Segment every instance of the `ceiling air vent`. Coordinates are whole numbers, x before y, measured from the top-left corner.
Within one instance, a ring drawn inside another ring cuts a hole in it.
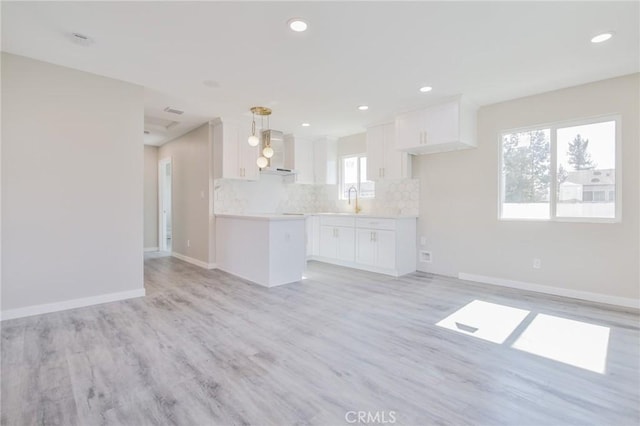
[[[174,114],[180,115],[184,113],[184,111],[179,110],[175,108],[169,107],[167,107],[163,110],[166,112]]]

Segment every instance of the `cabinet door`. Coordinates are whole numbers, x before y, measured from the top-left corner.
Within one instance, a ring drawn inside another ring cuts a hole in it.
[[[315,183],[318,184],[337,184],[338,169],[337,158],[337,141],[329,138],[324,138],[313,142],[313,148]]]
[[[382,125],[376,126],[367,129],[366,137],[367,155],[367,180],[376,181],[384,177],[385,157],[384,159],[385,135],[385,130],[387,126]]]
[[[399,151],[396,148],[396,136],[395,125],[393,124],[383,125],[384,147],[382,155],[384,159],[384,164],[382,172],[382,177],[386,179],[398,179],[410,177],[410,169],[409,164],[410,158],[408,153]]]
[[[380,267],[392,269],[396,267],[396,232],[387,230],[374,230],[374,237],[376,248],[376,255],[375,264]]]
[[[335,259],[337,256],[337,243],[336,228],[329,226],[320,226],[320,235],[319,254],[323,257]]]
[[[314,159],[313,144],[309,141],[299,139],[295,137],[294,146],[294,161],[293,168],[297,171],[296,178],[296,183],[313,184],[314,182]]]
[[[424,111],[415,111],[409,113],[403,114],[396,117],[395,126],[395,142],[396,148],[401,149],[413,148],[421,146],[424,133]]]
[[[375,231],[368,229],[358,229],[356,232],[356,262],[361,264],[370,265],[376,265],[376,244],[374,238]]]
[[[351,262],[355,260],[355,228],[340,227],[336,227],[337,239],[337,257],[339,260]]]

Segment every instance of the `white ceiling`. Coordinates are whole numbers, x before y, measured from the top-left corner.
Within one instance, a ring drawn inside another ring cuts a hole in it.
[[[216,116],[225,119],[248,119],[251,105],[272,106],[271,127],[303,137],[342,136],[363,131],[368,124],[388,119],[396,113],[432,104],[461,92],[478,105],[482,105],[640,71],[639,2],[195,2],[2,2],[2,50],[142,85],[145,89],[145,116],[179,122],[153,138],[158,145]],[[310,23],[306,33],[292,33],[285,24],[291,17],[303,17]],[[612,40],[598,45],[590,43],[591,36],[612,29],[616,34]],[[86,34],[95,40],[89,47],[71,41],[71,32]],[[181,117],[163,112],[167,105],[186,111]],[[434,91],[425,94],[417,92],[420,85],[434,86]],[[358,104],[370,105],[369,112],[357,111]],[[300,127],[303,121],[311,122],[311,128]]]

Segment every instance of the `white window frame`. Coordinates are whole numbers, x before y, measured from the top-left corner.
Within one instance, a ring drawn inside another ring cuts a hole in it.
[[[375,188],[374,191],[374,196],[362,196],[360,187],[361,183],[360,178],[361,174],[360,167],[361,162],[361,158],[367,158],[368,163],[368,158],[367,153],[358,153],[356,154],[348,154],[344,155],[339,158],[338,170],[339,174],[338,189],[338,198],[341,200],[346,200],[348,199],[344,194],[342,190],[344,183],[344,173],[343,166],[345,158],[357,157],[357,170],[358,182],[356,188],[358,192],[358,199],[371,199],[375,198]]]
[[[622,221],[622,165],[621,116],[616,113],[585,118],[555,122],[502,130],[499,134],[498,149],[498,195],[497,199],[498,205],[498,220],[510,222],[566,222],[589,223],[618,223]],[[561,128],[593,124],[610,121],[615,121],[615,192],[614,196],[615,208],[615,218],[566,217],[556,217],[557,193],[557,130]],[[551,177],[550,181],[549,218],[502,218],[502,211],[504,194],[503,157],[503,139],[506,134],[527,132],[550,129],[550,165]]]

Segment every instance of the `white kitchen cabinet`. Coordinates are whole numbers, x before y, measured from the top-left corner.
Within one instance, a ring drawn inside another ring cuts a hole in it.
[[[329,259],[345,262],[353,262],[355,257],[355,232],[353,227],[333,226],[320,226],[320,256]]]
[[[357,231],[356,258],[356,262],[365,265],[388,269],[394,269],[396,262],[395,255],[396,235],[395,231],[372,229],[359,229]]]
[[[315,184],[337,184],[338,173],[337,140],[330,138],[323,138],[313,142],[314,179]]]
[[[216,169],[221,171],[215,174],[219,177],[230,179],[257,180],[259,176],[259,169],[256,163],[258,156],[258,147],[251,147],[247,142],[250,130],[250,126],[243,126],[234,122],[224,122],[217,120],[213,125],[214,162],[216,160]]]
[[[371,127],[367,129],[366,141],[367,145],[367,179],[374,181],[385,179],[399,179],[411,177],[410,160],[408,152],[397,151],[395,140],[396,136],[395,127],[395,123],[389,123]]]
[[[284,168],[288,169],[292,169],[296,171],[295,178],[295,183],[306,184],[315,184],[314,165],[314,146],[311,141],[299,138],[291,134],[286,134],[284,138],[285,157]]]
[[[320,216],[320,233],[319,256],[328,260],[337,261],[340,265],[344,262],[353,262],[355,258],[355,219],[351,217],[333,216]]]
[[[376,245],[374,242],[374,233],[372,230],[362,229],[358,229],[356,232],[356,247],[357,245],[356,262],[367,265],[375,265],[376,253]]]
[[[306,235],[307,239],[306,243],[307,251],[307,259],[311,258],[315,256],[319,256],[320,238],[320,222],[318,216],[306,216],[306,227],[307,231]]]
[[[311,259],[396,276],[407,274],[416,270],[416,218],[407,217],[389,218],[335,215],[320,215],[318,255],[311,256]]]
[[[413,154],[425,154],[450,151],[475,147],[477,143],[476,138],[476,116],[477,112],[475,107],[460,97],[453,100],[421,110],[411,112],[397,116],[395,122],[396,149]]]

